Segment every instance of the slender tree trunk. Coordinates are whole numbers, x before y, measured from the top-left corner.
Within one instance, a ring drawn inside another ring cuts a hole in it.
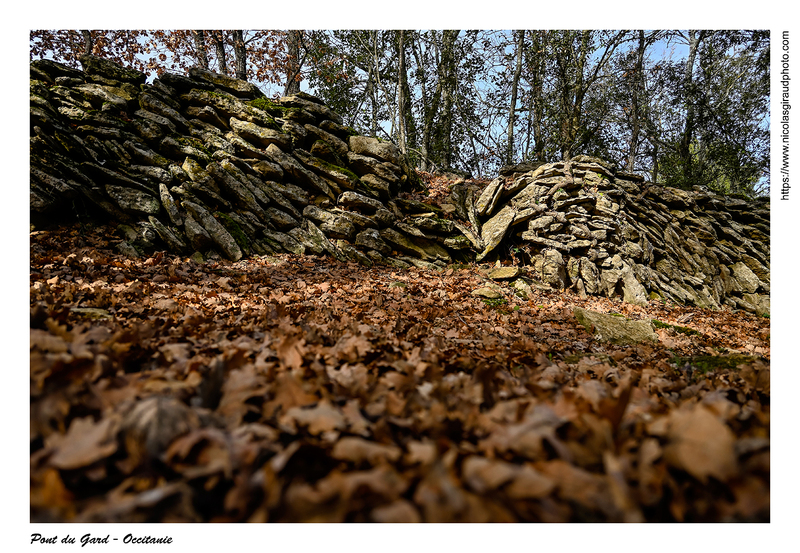
[[[513,154],[514,128],[515,112],[519,82],[522,69],[522,60],[524,45],[525,30],[519,30],[517,39],[516,66],[512,82],[511,97],[509,109],[507,133],[507,143],[505,155],[505,164],[512,164]]]
[[[218,30],[212,32],[212,36],[215,46],[219,72],[224,75],[228,75],[228,71],[225,48],[223,33],[222,31]]]
[[[563,161],[568,161],[586,142],[593,132],[583,128],[583,104],[589,90],[601,76],[601,72],[613,55],[614,51],[621,43],[626,31],[619,31],[607,40],[602,40],[603,46],[602,55],[597,56],[598,51],[592,45],[596,31],[586,30],[579,33],[566,32],[561,34],[561,39],[554,45],[557,68],[557,78],[560,89],[560,148]],[[587,71],[590,62],[594,67]]]
[[[574,56],[574,36],[570,31],[566,31],[561,34],[560,42],[555,45],[555,54],[557,65],[560,90],[559,137],[559,147],[562,160],[566,161],[570,159],[573,147],[575,128],[575,106],[583,73],[583,68],[580,62],[582,55]]]
[[[449,168],[452,164],[452,152],[453,106],[457,83],[456,61],[454,49],[456,41],[460,31],[456,30],[443,32],[442,71],[441,76],[445,80],[442,88],[443,96],[443,105],[441,123],[441,143],[444,165]]]
[[[688,184],[692,176],[692,166],[691,145],[694,133],[695,104],[695,96],[693,82],[693,72],[699,44],[704,36],[704,31],[700,31],[697,35],[695,30],[690,30],[688,40],[689,51],[684,71],[684,97],[686,104],[686,118],[679,149],[679,153],[682,164],[682,169],[684,180],[684,185]]]
[[[575,149],[578,141],[578,133],[581,127],[582,121],[582,111],[583,101],[587,90],[584,79],[584,75],[591,39],[591,31],[583,31],[581,38],[581,49],[576,72],[576,83],[574,91],[571,115],[569,119],[569,131],[564,152],[564,161],[568,161],[575,153]]]
[[[398,81],[397,92],[398,114],[398,145],[404,156],[407,152],[406,109],[405,99],[406,100],[404,92],[407,84],[405,61],[405,55],[404,30],[398,32]]]
[[[205,69],[209,68],[208,56],[205,43],[205,35],[203,30],[192,30],[197,61],[199,66]]]
[[[659,167],[658,160],[658,144],[653,144],[652,163],[653,168],[652,171],[652,180],[653,184],[658,184],[658,171]]]
[[[287,52],[288,56],[287,73],[287,80],[284,92],[284,96],[296,94],[300,92],[300,82],[298,78],[301,72],[300,55],[300,43],[302,39],[302,30],[289,30],[287,38]]]
[[[414,43],[412,50],[414,54],[417,67],[418,75],[417,79],[420,84],[422,96],[422,107],[423,111],[420,147],[421,158],[420,169],[423,171],[428,171],[430,167],[430,153],[433,130],[434,117],[438,110],[441,96],[442,81],[437,79],[436,87],[432,96],[429,96],[426,85],[426,74],[423,56],[420,48],[419,43]]]
[[[370,100],[370,111],[371,115],[370,120],[370,136],[377,136],[379,123],[378,118],[379,103],[377,96],[377,89],[373,73],[374,69],[370,64],[368,72],[366,88],[365,92]]]
[[[247,54],[246,47],[242,30],[233,30],[233,42],[235,58],[235,75],[238,80],[247,80]]]
[[[369,52],[372,66],[372,73],[375,86],[376,102],[379,98],[379,93],[383,93],[383,98],[386,105],[387,111],[390,115],[391,128],[390,129],[390,136],[394,136],[397,128],[397,103],[389,92],[385,87],[381,77],[381,59],[382,51],[379,51],[380,43],[377,29],[376,31],[370,31],[368,35],[370,40],[366,45]]]
[[[636,62],[634,70],[634,85],[632,91],[632,107],[631,134],[627,164],[627,171],[632,173],[635,168],[635,159],[638,146],[640,127],[639,113],[640,109],[639,104],[644,91],[643,63],[645,50],[645,37],[644,30],[640,30]]]
[[[532,131],[533,127],[533,111],[534,107],[533,98],[533,92],[529,91],[527,98],[527,114],[526,121],[525,144],[523,156],[524,161],[530,159]]]
[[[544,152],[545,146],[543,128],[544,113],[543,92],[543,87],[545,60],[545,53],[547,37],[547,31],[531,31],[534,55],[533,64],[533,76],[531,86],[531,109],[533,116],[534,158],[539,161],[544,161]]]
[[[80,30],[84,43],[83,54],[91,55],[93,50],[93,39],[91,33],[91,31],[87,30]]]
[[[400,114],[403,120],[406,150],[417,147],[417,137],[416,126],[412,110],[412,99],[408,79],[408,70],[405,53],[405,46],[406,42],[404,31],[403,66],[401,73],[401,85],[399,93],[403,98],[403,109]],[[412,43],[415,37],[412,33],[411,37]]]

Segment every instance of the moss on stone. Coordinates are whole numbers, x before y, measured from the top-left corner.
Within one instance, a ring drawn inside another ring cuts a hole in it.
[[[173,162],[164,157],[157,153],[151,158],[153,162],[158,166],[163,167],[167,167],[173,163]]]
[[[195,138],[182,135],[178,133],[171,133],[169,136],[179,144],[183,146],[188,146],[194,148],[211,157],[212,153],[208,149],[203,142]]]
[[[287,115],[293,113],[298,113],[303,110],[301,108],[284,106],[265,97],[264,97],[245,102],[250,106],[265,112],[274,117],[286,118]]]
[[[245,255],[249,255],[251,251],[250,245],[250,241],[247,236],[236,221],[226,214],[221,212],[217,212],[213,214],[220,222],[227,231],[228,231],[242,251]]]
[[[268,128],[281,132],[283,132],[282,126],[272,117],[277,117],[286,118],[286,114],[291,110],[297,110],[300,108],[288,108],[280,105],[266,98],[262,97],[246,102],[249,107],[265,113],[263,114],[257,114],[264,119]]]
[[[202,264],[206,261],[202,253],[198,251],[196,251],[191,255],[190,260],[197,264]]]
[[[652,290],[649,294],[649,299],[655,301],[659,301],[663,302],[665,301],[663,297],[657,292]]]
[[[363,186],[363,184],[357,175],[352,171],[346,168],[339,166],[335,165],[320,158],[315,158],[319,164],[322,169],[326,169],[330,171],[334,171],[342,173],[351,178],[354,182],[360,186]]]
[[[676,332],[688,335],[695,335],[699,336],[702,334],[696,330],[689,328],[676,325],[667,324],[660,321],[653,319],[652,323],[655,328],[670,328],[675,330]]]

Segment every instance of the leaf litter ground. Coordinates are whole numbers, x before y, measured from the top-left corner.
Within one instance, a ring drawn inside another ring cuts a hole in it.
[[[524,301],[504,286],[501,300],[485,301],[470,294],[487,283],[486,266],[453,265],[442,271],[361,266],[317,258],[288,255],[202,264],[164,253],[136,261],[116,254],[110,229],[71,227],[31,233],[30,316],[30,493],[32,522],[327,521],[545,521],[770,521],[769,318],[652,303],[645,308],[606,299],[545,290]],[[635,319],[656,319],[659,343],[624,346],[601,343],[574,319],[573,306]]]

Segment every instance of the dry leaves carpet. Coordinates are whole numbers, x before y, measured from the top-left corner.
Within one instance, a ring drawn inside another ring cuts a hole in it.
[[[769,319],[743,314],[650,304],[646,309],[602,298],[581,299],[568,293],[540,292],[538,298],[485,302],[469,293],[485,282],[479,266],[453,266],[442,272],[373,268],[290,255],[201,265],[169,254],[136,261],[114,254],[111,231],[101,227],[83,233],[77,227],[31,233],[30,316],[30,504],[32,522],[332,521],[769,521]],[[658,344],[618,346],[601,343],[574,320],[572,306],[680,326],[658,328]],[[727,361],[709,365],[709,355]]]

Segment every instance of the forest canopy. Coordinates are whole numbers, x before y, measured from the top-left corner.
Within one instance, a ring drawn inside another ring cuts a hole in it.
[[[198,66],[257,84],[267,95],[282,96],[305,90],[321,98],[358,132],[394,141],[421,171],[458,170],[481,176],[494,175],[502,166],[528,161],[552,162],[583,153],[609,160],[627,172],[642,174],[654,183],[687,189],[700,184],[724,194],[765,195],[769,193],[769,31],[721,30],[546,30],[156,30],[37,30],[30,33],[30,59],[48,58],[78,68],[80,55],[89,52],[144,71],[152,78]]]

